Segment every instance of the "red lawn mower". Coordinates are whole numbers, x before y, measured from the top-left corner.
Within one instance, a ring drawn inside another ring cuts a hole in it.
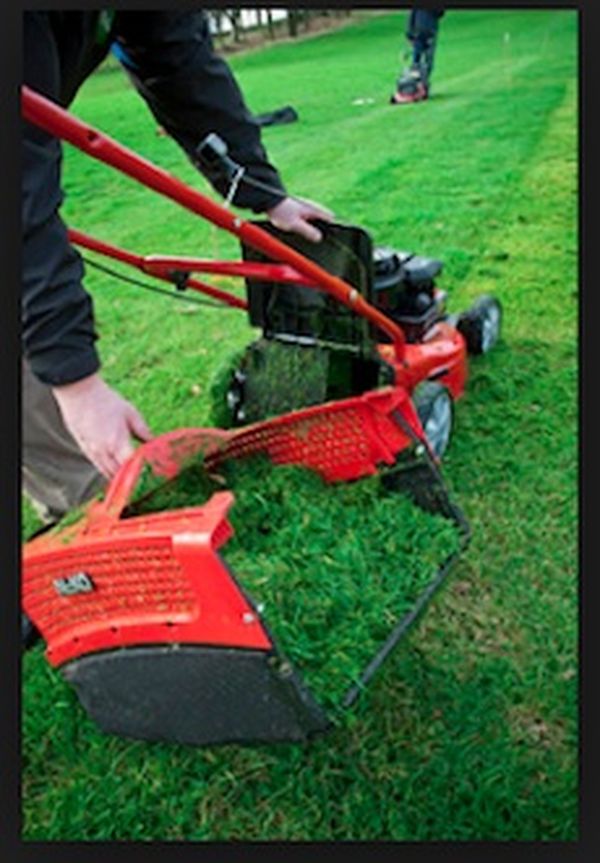
[[[245,312],[261,333],[231,372],[222,405],[225,427],[177,429],[140,446],[110,483],[102,500],[91,503],[80,520],[62,530],[43,533],[24,544],[22,559],[22,606],[46,642],[48,659],[74,686],[85,709],[104,731],[134,738],[201,744],[241,741],[304,740],[331,727],[332,720],[279,649],[256,604],[219,554],[233,533],[227,514],[236,499],[230,490],[217,491],[204,505],[129,517],[123,517],[144,469],[166,480],[174,478],[190,458],[202,453],[207,471],[233,459],[264,453],[276,465],[298,465],[311,469],[333,484],[378,474],[386,487],[406,490],[420,506],[454,520],[466,544],[470,529],[460,509],[450,499],[438,466],[450,438],[454,401],[464,392],[468,353],[486,353],[500,334],[501,308],[496,298],[482,296],[468,312],[452,317],[445,312],[445,295],[435,285],[441,262],[373,244],[369,234],[357,226],[321,223],[324,239],[316,245],[261,222],[246,221],[24,86],[22,102],[24,118],[240,238],[242,260],[233,262],[160,255],[141,256],[70,229],[71,242],[173,285],[176,292],[197,292]],[[397,624],[342,701],[349,707],[440,586],[457,556],[455,552],[445,560],[411,610]],[[222,141],[213,134],[200,144],[197,157],[203,165],[220,166],[232,183],[245,182],[243,167],[232,162]],[[199,280],[198,274],[237,276],[245,280],[247,300]]]

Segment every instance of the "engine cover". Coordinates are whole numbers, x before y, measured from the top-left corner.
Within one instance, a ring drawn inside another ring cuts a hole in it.
[[[373,255],[373,304],[401,326],[408,342],[417,342],[421,340],[425,332],[438,320],[443,317],[445,294],[437,290],[434,281],[442,269],[442,261],[417,255],[404,251],[400,251],[384,246],[374,248]]]

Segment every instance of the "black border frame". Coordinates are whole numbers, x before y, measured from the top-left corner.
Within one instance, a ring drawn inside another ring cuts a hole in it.
[[[18,289],[20,266],[19,182],[20,178],[18,88],[20,81],[21,14],[25,8],[79,9],[83,7],[98,8],[102,5],[88,0],[26,3],[7,0],[1,4],[0,97],[0,151],[4,168],[0,207],[1,214],[0,251],[3,269],[2,313],[0,317],[0,369],[3,399],[0,414],[1,472],[0,519],[4,529],[0,642],[0,669],[3,698],[0,764],[0,834],[3,848],[11,861],[106,860],[107,854],[116,858],[158,860],[163,855],[170,860],[233,859],[247,860],[254,851],[262,858],[267,854],[313,859],[315,854],[339,850],[336,843],[201,843],[103,843],[23,842],[20,838],[19,734],[20,690],[20,619],[18,601],[20,534],[20,480],[19,476],[20,410]],[[596,37],[600,32],[593,22],[599,6],[591,0],[575,2],[518,2],[507,0],[501,3],[461,2],[444,4],[446,8],[493,9],[572,9],[579,12],[580,117],[579,122],[579,225],[580,247],[579,389],[580,593],[580,836],[576,842],[497,842],[433,843],[353,842],[338,845],[341,854],[440,859],[440,855],[457,859],[583,861],[600,845],[597,791],[593,784],[597,762],[593,689],[591,606],[593,597],[593,551],[586,528],[592,507],[590,495],[597,459],[590,427],[594,420],[589,390],[591,351],[592,302],[596,289],[588,240],[593,217],[590,205],[595,152],[592,148],[591,107],[594,80],[598,80]],[[288,6],[323,8],[377,8],[406,9],[411,5],[367,0],[360,2],[290,2]],[[122,8],[161,9],[167,4],[151,0],[139,3],[114,1],[109,5]],[[239,2],[229,4],[213,0],[209,6],[229,5],[279,7],[286,4],[267,2]],[[178,0],[168,6],[197,6],[201,4]]]

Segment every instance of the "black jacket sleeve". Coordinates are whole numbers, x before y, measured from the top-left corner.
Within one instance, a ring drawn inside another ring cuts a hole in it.
[[[259,190],[243,183],[239,185],[233,201],[236,206],[259,212],[269,209],[285,197],[285,190],[276,169],[269,162],[260,138],[260,128],[247,108],[239,88],[226,63],[214,52],[207,17],[201,12],[132,12],[118,11],[115,21],[114,35],[121,51],[123,62],[134,84],[149,106],[156,119],[181,146],[193,160],[196,148],[207,134],[214,131],[227,143],[231,157],[245,167],[252,178],[275,188],[275,193]],[[206,174],[207,178],[223,197],[228,193],[228,185],[217,177]]]
[[[233,203],[260,213],[286,196],[275,168],[269,162],[260,141],[259,125],[252,119],[228,66],[214,54],[206,17],[201,13],[119,12],[114,21],[113,36],[126,52],[128,72],[157,119],[192,157],[203,136],[214,130],[228,143],[232,157],[245,166],[250,176],[281,191],[270,193],[240,185]],[[92,299],[82,286],[84,270],[80,254],[68,243],[67,230],[59,215],[62,198],[60,181],[61,143],[28,123],[23,123],[22,221],[23,237],[22,327],[24,353],[38,379],[53,386],[70,383],[97,371],[100,365],[96,349]],[[58,103],[67,105],[80,83],[100,59],[92,35],[95,16],[82,22],[85,13],[26,12],[24,16],[24,83]],[[223,196],[229,191],[221,181],[208,178]]]
[[[22,203],[22,329],[23,351],[34,373],[44,383],[58,385],[75,381],[95,372],[99,367],[99,360],[94,344],[96,337],[94,330],[92,300],[82,286],[83,266],[80,256],[68,242],[66,228],[59,215],[62,198],[60,183],[61,147],[58,141],[30,124],[23,122]],[[28,13],[24,17],[24,82],[50,98],[59,101],[59,64],[55,43],[52,37],[46,13]]]

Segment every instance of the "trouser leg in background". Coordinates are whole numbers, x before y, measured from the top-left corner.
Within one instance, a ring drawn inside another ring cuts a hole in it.
[[[436,39],[439,25],[438,17],[430,11],[420,9],[411,11],[406,34],[408,40],[413,44],[413,53],[412,58],[413,66],[422,70],[428,83],[432,73]]]
[[[50,387],[39,381],[32,372],[27,362],[23,359],[22,368],[22,436],[21,473],[23,490],[45,522],[57,521],[66,513],[90,499],[106,486],[106,480],[83,453],[65,426],[58,406]]]

